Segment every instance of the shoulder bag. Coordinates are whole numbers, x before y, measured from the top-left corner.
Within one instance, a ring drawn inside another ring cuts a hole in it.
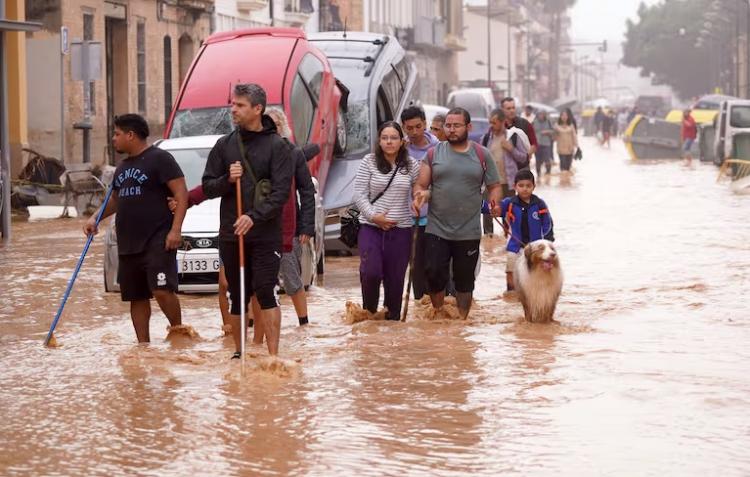
[[[360,211],[353,205],[351,205],[340,219],[340,235],[339,240],[350,248],[356,248],[358,241],[358,235],[360,227],[359,217]],[[370,203],[373,204],[384,195],[394,179],[399,167],[400,166],[395,166],[390,178],[386,186]]]
[[[245,147],[242,141],[240,132],[236,130],[236,135],[238,144],[242,159],[243,168],[247,170],[254,185],[254,193],[252,197],[250,207],[253,208],[261,206],[270,195],[271,193],[272,185],[270,179],[262,179],[258,181],[249,160],[247,159]]]

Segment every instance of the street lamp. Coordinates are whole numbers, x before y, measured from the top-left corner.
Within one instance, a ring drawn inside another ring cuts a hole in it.
[[[488,86],[492,89],[491,70],[491,19],[496,17],[503,16],[509,17],[513,13],[512,9],[492,14],[491,11],[491,0],[487,0],[486,8],[487,28],[487,70]],[[506,23],[507,25],[507,60],[508,64],[507,69],[507,77],[508,87],[506,92],[506,96],[511,96],[511,84],[512,80],[511,75],[511,20],[512,19],[508,18]]]

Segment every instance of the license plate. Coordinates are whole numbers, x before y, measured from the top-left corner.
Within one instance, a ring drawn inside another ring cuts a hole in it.
[[[204,273],[219,272],[219,261],[218,257],[185,257],[178,261],[178,273]]]

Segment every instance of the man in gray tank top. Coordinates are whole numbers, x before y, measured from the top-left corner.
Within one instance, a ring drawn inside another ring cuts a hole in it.
[[[469,113],[462,108],[454,108],[447,114],[444,127],[447,135],[447,142],[440,143],[429,153],[421,168],[419,178],[414,187],[414,207],[417,212],[425,202],[429,204],[428,218],[425,239],[425,253],[430,259],[426,265],[427,284],[433,307],[438,310],[443,306],[451,259],[458,307],[462,317],[467,318],[471,304],[475,278],[474,273],[478,258],[481,235],[480,213],[482,202],[482,184],[487,187],[493,215],[499,215],[500,209],[501,190],[499,174],[489,151],[481,145],[468,140],[468,134],[471,129],[471,119]]]

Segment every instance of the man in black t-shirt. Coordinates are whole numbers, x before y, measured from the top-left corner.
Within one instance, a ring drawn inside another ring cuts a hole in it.
[[[113,144],[116,152],[129,155],[117,167],[113,180],[113,193],[102,214],[102,219],[116,212],[116,228],[119,259],[118,276],[122,300],[130,302],[131,315],[138,342],[149,342],[150,300],[153,296],[173,327],[181,325],[181,312],[179,300],[176,294],[177,284],[176,250],[181,242],[181,227],[186,212],[188,195],[183,174],[175,159],[168,152],[146,144],[149,129],[145,119],[135,114],[125,114],[114,119]],[[97,234],[95,214],[89,219],[84,227],[84,234]],[[177,204],[173,215],[166,200],[172,196]]]

